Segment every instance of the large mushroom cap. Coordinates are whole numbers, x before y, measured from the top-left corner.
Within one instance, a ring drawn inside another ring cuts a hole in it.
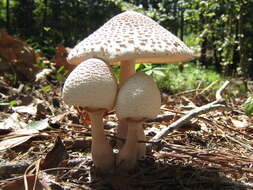
[[[126,11],[116,16],[111,19],[96,31],[86,38],[72,49],[68,57],[68,61],[73,64],[78,64],[84,60],[94,57],[102,59],[108,62],[115,62],[127,60],[131,60],[135,62],[162,63],[170,62],[187,61],[193,59],[193,52],[178,38],[170,32],[150,18],[134,11]]]
[[[156,84],[151,77],[145,74],[140,72],[135,74],[127,80],[127,82],[121,87],[117,97],[116,106],[116,112],[119,119],[130,119],[138,121],[139,120],[150,119],[156,117],[160,110],[161,103],[161,99],[160,92]]]
[[[81,106],[89,108],[98,109],[111,109],[114,105],[114,103],[117,91],[117,83],[115,78],[109,67],[106,63],[101,60],[97,59],[88,59],[77,66],[70,74],[66,80],[63,89],[63,100],[68,104],[77,106]]]

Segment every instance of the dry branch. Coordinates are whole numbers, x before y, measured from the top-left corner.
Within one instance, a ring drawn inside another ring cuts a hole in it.
[[[155,135],[150,141],[157,142],[162,138],[168,134],[176,129],[177,129],[186,123],[191,119],[199,115],[215,109],[222,108],[227,108],[225,101],[222,97],[221,94],[226,87],[228,86],[229,82],[230,81],[226,81],[221,87],[221,88],[217,90],[216,95],[216,100],[210,103],[194,109],[184,116],[176,121],[160,132]]]
[[[29,162],[24,161],[21,161],[17,162],[13,162],[1,163],[0,166],[0,176],[8,176],[12,174],[19,174],[23,173],[30,164]]]

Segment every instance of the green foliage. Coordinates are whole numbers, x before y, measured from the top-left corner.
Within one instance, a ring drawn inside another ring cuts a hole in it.
[[[112,68],[114,74],[117,80],[119,80],[120,72],[120,65],[113,65]]]
[[[64,66],[61,66],[61,68],[60,66],[52,76],[54,80],[60,81],[64,78],[66,77],[69,72],[70,71],[65,70]]]
[[[214,91],[218,89],[224,79],[217,73],[213,71],[205,69],[198,64],[191,63],[184,65],[183,73],[179,71],[178,64],[136,64],[136,72],[144,72],[148,75],[152,76],[162,90],[167,92],[174,93],[181,91],[191,90],[199,88],[200,89],[204,88],[214,82],[218,82],[211,87]],[[118,64],[117,66],[113,66],[113,70],[117,78],[119,78],[119,68]]]
[[[136,72],[143,72],[148,75],[151,75],[153,77],[157,77],[155,76],[160,77],[158,76],[162,77],[165,77],[164,70],[167,69],[162,67],[158,64],[135,64],[135,68]],[[118,65],[113,65],[112,68],[115,75],[118,81],[119,77],[120,71],[120,66]]]
[[[52,90],[52,86],[51,85],[47,85],[43,87],[42,88],[41,90],[45,93],[47,93],[51,91]]]
[[[249,0],[188,0],[131,0],[90,0],[82,1],[70,0],[66,1],[58,0],[34,0],[36,1],[24,0],[20,1],[14,0],[10,1],[9,24],[7,24],[7,15],[6,0],[0,2],[0,25],[9,25],[9,33],[17,35],[23,39],[28,39],[29,43],[36,49],[40,49],[42,54],[50,58],[52,57],[56,46],[60,44],[71,47],[100,27],[109,19],[120,12],[127,10],[135,10],[152,18],[176,35],[185,41],[198,55],[203,55],[200,59],[201,64],[207,68],[214,68],[220,73],[230,75],[240,75],[253,77],[253,46],[252,42],[253,38],[253,3]],[[146,69],[148,74],[163,74],[156,66],[152,66]],[[206,51],[213,52],[208,56]]]
[[[253,112],[253,96],[251,97],[250,97],[245,101],[244,106],[244,110],[246,115],[251,115]]]
[[[192,33],[187,35],[184,37],[184,41],[190,48],[191,46],[191,49],[195,52],[200,52],[200,45],[201,39],[196,33]]]
[[[40,68],[47,68],[48,66],[48,65],[45,61],[41,60],[38,61],[36,66]]]
[[[192,64],[194,63],[190,63],[186,65],[185,64],[183,72],[179,72],[178,65],[172,64],[167,65],[163,67],[164,69],[163,71],[165,76],[155,76],[155,80],[156,80],[160,88],[164,90],[164,91],[173,92],[183,91],[195,89],[200,88],[204,88],[211,84],[212,82],[221,81],[222,81],[222,78],[216,72],[204,69],[201,66],[197,65]],[[219,84],[217,84],[213,86],[214,91],[215,90],[219,87]]]
[[[50,127],[49,123],[49,119],[47,118],[39,121],[34,121],[30,123],[25,127],[28,129],[32,129],[36,130],[41,131],[48,129]]]
[[[8,104],[10,107],[17,105],[17,101],[15,100],[10,101]]]
[[[153,76],[153,77],[156,76],[164,77],[165,76],[164,72],[163,72],[165,68],[162,67],[161,68],[159,64],[136,64],[136,67],[135,68],[137,72],[144,72],[145,74]]]

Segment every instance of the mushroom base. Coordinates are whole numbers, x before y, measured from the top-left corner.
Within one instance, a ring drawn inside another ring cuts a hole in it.
[[[117,161],[117,166],[120,170],[124,170],[128,171],[134,169],[135,165],[136,166],[138,158],[138,131],[141,127],[142,129],[142,123],[144,122],[128,122],[128,126],[127,137],[126,141],[119,153],[119,155]]]
[[[113,169],[114,167],[115,159],[112,147],[110,145],[107,140],[105,135],[103,125],[104,127],[103,120],[103,116],[105,111],[101,111],[93,112],[89,112],[89,116],[91,120],[92,126],[92,131],[91,129],[92,137],[92,144],[91,149],[92,157],[95,167],[100,171],[104,173],[109,171]]]

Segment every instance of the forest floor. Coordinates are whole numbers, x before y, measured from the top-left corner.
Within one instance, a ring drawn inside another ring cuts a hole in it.
[[[2,189],[59,189],[149,189],[201,189],[206,190],[220,189],[235,190],[240,189],[244,190],[253,188],[253,118],[244,114],[242,103],[248,98],[246,94],[232,93],[238,91],[234,87],[229,86],[219,93],[225,97],[221,105],[214,109],[196,113],[165,135],[158,141],[152,143],[152,138],[161,131],[185,116],[210,103],[215,101],[215,96],[209,95],[214,93],[211,88],[193,90],[172,95],[163,94],[163,103],[160,114],[156,119],[145,122],[144,126],[147,137],[149,150],[145,159],[139,161],[136,169],[129,173],[120,173],[116,169],[105,175],[100,175],[95,172],[91,156],[91,125],[86,113],[82,110],[67,106],[62,100],[61,93],[64,76],[60,70],[52,67],[43,70],[35,82],[22,82],[14,78],[10,79],[6,72],[0,79],[0,183]],[[118,122],[115,113],[112,111],[104,117],[106,135],[114,148],[116,143],[115,128]]]
[[[174,130],[157,142],[148,143],[152,149],[148,153],[145,159],[139,161],[138,166],[135,170],[129,173],[119,173],[115,170],[105,175],[97,175],[94,171],[90,150],[91,140],[91,130],[90,122],[85,112],[68,106],[62,101],[61,94],[62,81],[48,75],[34,83],[24,83],[18,82],[15,86],[9,84],[3,77],[0,82],[1,101],[0,124],[0,188],[5,189],[34,189],[57,189],[141,189],[176,189],[196,189],[209,190],[220,189],[224,190],[253,189],[253,118],[245,115],[241,106],[245,100],[245,95],[226,97],[226,109],[217,109],[197,115],[178,128]],[[149,121],[144,124],[146,134],[149,140],[169,125],[190,112],[195,108],[212,102],[216,98],[209,96],[211,89],[205,89],[202,93],[198,90],[171,95],[163,94],[163,104],[161,108],[160,119]],[[106,134],[111,143],[115,148],[115,126],[117,126],[117,119],[113,110],[104,117]],[[223,95],[234,89],[229,87],[224,90]],[[12,102],[12,106],[4,102]]]

